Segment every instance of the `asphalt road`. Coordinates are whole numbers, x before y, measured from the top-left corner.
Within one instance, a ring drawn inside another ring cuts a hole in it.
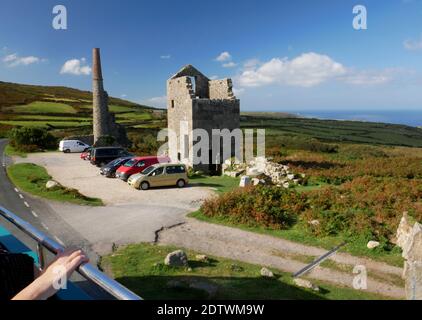
[[[38,229],[46,234],[52,239],[56,241],[65,247],[74,247],[83,249],[90,258],[91,264],[97,265],[98,255],[92,250],[89,242],[85,239],[74,229],[56,214],[49,204],[41,199],[37,199],[19,190],[12,184],[7,175],[6,168],[13,162],[3,153],[8,140],[0,139],[0,154],[1,158],[0,177],[0,205],[12,212]],[[17,238],[31,249],[36,251],[36,243],[28,236],[4,219],[0,218],[0,224],[6,228]],[[97,290],[77,275],[74,280],[82,287],[91,294],[99,298],[108,298],[107,294]],[[48,260],[53,258],[53,254],[46,254]]]

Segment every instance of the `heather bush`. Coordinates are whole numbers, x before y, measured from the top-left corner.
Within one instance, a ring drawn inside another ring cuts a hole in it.
[[[279,152],[283,153],[283,150],[301,150],[314,152],[321,153],[338,153],[338,146],[334,144],[325,143],[320,141],[316,139],[306,137],[296,136],[278,136],[276,137],[271,137],[268,146],[269,150],[273,149],[279,149],[275,152]]]
[[[202,207],[202,211],[206,216],[213,217],[222,217],[227,218],[232,222],[253,226],[262,226],[277,229],[284,229],[293,225],[297,220],[297,215],[307,207],[305,195],[298,193],[293,190],[276,187],[270,187],[258,186],[242,189],[238,189],[215,198],[209,199],[205,201]]]
[[[343,233],[352,236],[357,234],[370,236],[379,239],[390,239],[394,236],[403,211],[408,211],[417,221],[422,221],[422,184],[418,180],[398,179],[385,179],[365,176],[356,178],[338,188],[332,187],[316,191],[309,192],[307,195],[310,206],[303,212],[301,219],[311,232],[323,236]],[[316,227],[311,225],[307,222],[317,220],[321,223]]]
[[[355,178],[364,176],[381,177],[401,178],[410,179],[418,179],[422,178],[422,159],[418,157],[409,157],[402,157],[378,158],[374,157],[366,159],[357,160],[352,162],[348,161],[341,161],[322,159],[319,157],[308,157],[308,159],[299,161],[293,160],[284,160],[283,162],[291,167],[293,171],[302,172],[309,176],[317,178],[324,182],[336,185],[340,185],[347,181],[351,181]]]

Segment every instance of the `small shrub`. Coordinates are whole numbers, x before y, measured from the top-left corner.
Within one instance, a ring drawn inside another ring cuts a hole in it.
[[[112,146],[116,141],[115,137],[111,136],[101,136],[95,143],[94,147],[103,147]]]
[[[41,128],[27,127],[20,128],[16,128],[12,129],[9,135],[10,141],[11,146],[15,148],[16,150],[24,152],[31,152],[45,150],[52,150],[57,148],[57,139],[50,133],[45,129]]]
[[[142,155],[156,155],[163,142],[157,141],[157,135],[150,133],[133,133],[129,135],[129,139],[131,140],[132,144],[131,148],[129,150],[134,153]]]

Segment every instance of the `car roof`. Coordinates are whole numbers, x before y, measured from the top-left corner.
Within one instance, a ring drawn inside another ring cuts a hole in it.
[[[176,166],[184,166],[185,168],[185,165],[183,164],[166,163],[165,163],[157,163],[159,164],[154,164],[153,167],[161,167]]]
[[[153,159],[168,158],[165,156],[136,156],[138,157],[134,157],[134,160],[149,160]]]
[[[112,149],[125,149],[122,147],[98,147],[93,149],[97,150]]]

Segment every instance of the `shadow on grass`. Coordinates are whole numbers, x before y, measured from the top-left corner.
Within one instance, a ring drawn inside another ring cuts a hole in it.
[[[116,280],[145,299],[150,300],[159,300],[163,299],[176,300],[184,300],[182,299],[197,300],[210,299],[214,300],[223,299],[234,300],[243,299],[272,300],[324,300],[326,299],[322,296],[330,291],[325,290],[319,294],[314,293],[280,281],[283,277],[276,275],[276,278],[251,277],[219,277],[183,276],[147,276],[121,277]]]
[[[224,185],[223,184],[209,183],[198,182],[194,183],[190,183],[189,186],[192,187],[202,187],[219,188],[224,187]]]

